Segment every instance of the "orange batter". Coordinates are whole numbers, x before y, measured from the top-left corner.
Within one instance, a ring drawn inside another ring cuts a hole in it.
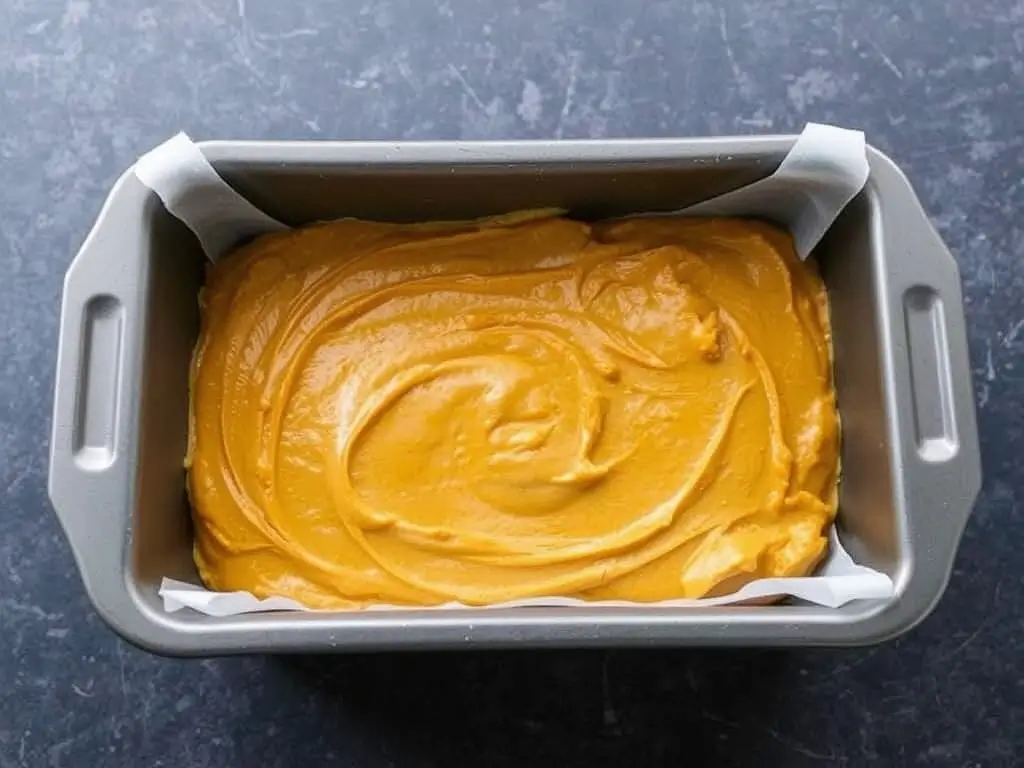
[[[767,224],[744,220],[644,218],[590,225],[540,211],[456,224],[395,225],[346,220],[262,237],[211,268],[202,300],[202,330],[193,365],[189,486],[196,524],[195,558],[209,588],[292,597],[314,608],[345,608],[381,604],[485,604],[541,596],[652,601],[727,593],[758,577],[806,574],[821,559],[837,504],[838,420],[831,378],[830,335],[825,288],[813,267],[797,260],[789,235]]]

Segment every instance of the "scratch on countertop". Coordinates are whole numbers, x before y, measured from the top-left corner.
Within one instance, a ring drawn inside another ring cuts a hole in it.
[[[990,623],[993,618],[999,615],[999,609],[1003,580],[1000,579],[993,590],[993,595],[991,605],[984,617],[973,631],[958,645],[948,654],[938,660],[943,663],[949,662],[960,654],[977,639]]]
[[[869,39],[868,44],[877,54],[885,66],[900,80],[904,80],[904,74],[896,64],[892,60],[874,41]]]
[[[127,698],[129,694],[126,673],[124,652],[121,640],[115,640],[115,650],[118,657],[120,680],[120,687],[123,698]]]
[[[823,753],[812,750],[796,740],[765,724],[756,724],[757,727],[781,745],[807,757],[818,760],[834,762],[837,758],[835,752]],[[745,726],[739,723],[702,710],[701,715],[706,720],[730,727],[735,730],[744,730]]]
[[[418,97],[422,94],[423,88],[414,81],[411,71],[405,61],[399,58],[395,63],[395,68],[401,77],[409,86]]]
[[[720,6],[719,11],[719,30],[723,45],[732,70],[735,81],[739,84],[746,78],[736,59],[729,38],[725,8]]]
[[[1024,329],[1024,317],[1012,324],[1004,336],[1003,335],[1002,343],[1004,347],[1009,348],[1014,344],[1021,330]]]
[[[459,70],[453,63],[448,63],[448,69],[460,84],[465,93],[481,112],[487,113],[488,109],[475,90],[469,83]]]
[[[571,111],[576,91],[578,62],[579,58],[579,53],[575,51],[570,54],[570,62],[568,78],[563,105],[560,112],[555,134],[557,139],[563,138],[564,134],[565,122]]]

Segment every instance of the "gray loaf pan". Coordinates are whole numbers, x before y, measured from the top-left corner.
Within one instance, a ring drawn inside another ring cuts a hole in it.
[[[980,486],[980,465],[959,272],[900,170],[886,156],[869,147],[870,179],[815,251],[830,295],[834,327],[836,385],[843,427],[839,534],[855,560],[890,574],[896,586],[892,599],[854,602],[837,609],[798,604],[709,608],[597,607],[377,611],[341,613],[268,613],[216,618],[188,610],[165,614],[157,592],[162,576],[197,582],[183,464],[187,434],[189,363],[199,326],[197,296],[204,279],[204,256],[195,237],[130,170],[115,184],[94,228],[68,270],[64,288],[48,490],[91,598],[102,617],[125,638],[155,652],[173,655],[453,648],[625,646],[845,646],[877,643],[907,630],[926,616],[945,589],[962,531]],[[228,183],[266,212],[291,225],[343,217],[395,220],[457,219],[553,205],[585,219],[676,209],[770,175],[795,141],[795,136],[710,139],[470,143],[303,143],[218,141],[200,145],[205,155]]]

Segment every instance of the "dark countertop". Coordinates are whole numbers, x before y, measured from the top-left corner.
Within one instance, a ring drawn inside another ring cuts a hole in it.
[[[858,3],[745,0],[724,3],[458,0],[277,3],[267,0],[36,0],[0,0],[0,62],[5,96],[0,114],[0,351],[0,766],[220,766],[613,764],[806,765],[1010,766],[1024,763],[1024,514],[1017,504],[1024,484],[1024,301],[1024,135],[1024,5],[1007,0],[904,0]],[[182,128],[197,138],[455,138],[673,136],[796,131],[809,118],[860,128],[906,170],[964,271],[986,480],[947,594],[933,616],[906,638],[875,649],[838,651],[513,653],[171,661],[149,656],[117,640],[92,610],[46,495],[46,454],[61,278],[115,178],[137,155]]]

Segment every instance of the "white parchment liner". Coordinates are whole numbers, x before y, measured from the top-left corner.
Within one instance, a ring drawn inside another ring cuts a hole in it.
[[[684,209],[679,214],[699,216],[756,216],[773,220],[790,228],[799,256],[806,259],[848,202],[865,186],[869,172],[862,132],[809,123],[776,171],[765,179]],[[247,238],[288,228],[251,204],[224,182],[192,141],[182,132],[140,158],[134,167],[137,177],[160,197],[169,211],[195,232],[208,258],[216,260]],[[829,555],[812,577],[760,579],[727,597],[666,601],[656,605],[674,607],[715,606],[774,596],[788,596],[835,609],[852,600],[890,597],[894,587],[887,575],[855,563],[842,546],[833,525]],[[217,593],[198,585],[165,578],[159,588],[164,607],[169,613],[187,607],[215,617],[272,610],[310,610],[292,599],[281,597],[259,599],[247,592]],[[570,598],[539,598],[512,602],[488,608],[519,606],[560,606],[585,604]],[[586,606],[648,606],[653,605],[627,602],[587,602]],[[396,607],[382,606],[364,610],[392,610]],[[439,608],[464,607],[453,604]]]

